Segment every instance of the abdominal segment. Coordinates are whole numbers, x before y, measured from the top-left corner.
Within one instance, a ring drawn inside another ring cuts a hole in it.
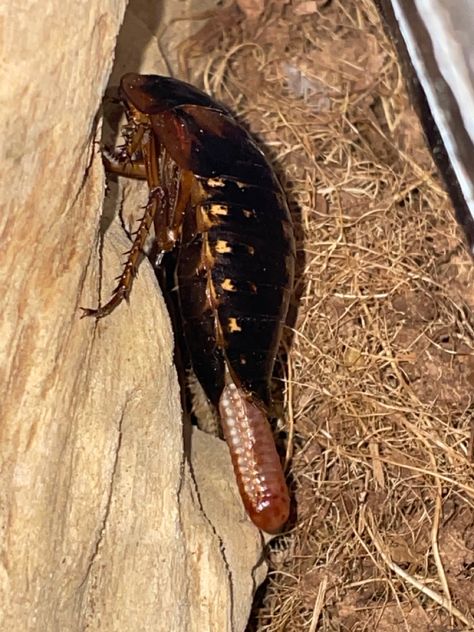
[[[288,519],[290,504],[289,495],[279,457],[276,448],[271,428],[266,415],[260,407],[251,401],[251,397],[233,383],[224,387],[219,403],[220,418],[225,439],[229,448],[235,473],[243,503],[251,519],[257,527],[268,533],[276,533],[280,531]]]

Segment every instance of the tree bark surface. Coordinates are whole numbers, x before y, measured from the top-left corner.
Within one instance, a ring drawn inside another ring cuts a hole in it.
[[[173,338],[166,309],[150,265],[143,261],[129,301],[101,321],[80,317],[80,306],[93,307],[109,297],[130,242],[116,219],[101,238],[99,229],[106,183],[98,148],[99,108],[111,69],[116,39],[126,9],[124,0],[88,2],[14,0],[5,7],[1,91],[0,277],[3,297],[0,327],[0,630],[45,631],[215,631],[244,630],[254,589],[263,578],[260,535],[245,516],[233,478],[226,446],[220,441],[194,430],[185,450],[178,382],[173,362]]]

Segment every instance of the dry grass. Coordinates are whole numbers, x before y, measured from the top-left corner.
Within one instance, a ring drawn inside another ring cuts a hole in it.
[[[473,330],[471,318],[473,271],[452,216],[452,210],[424,145],[418,122],[410,108],[392,47],[386,39],[371,0],[334,0],[330,3],[271,2],[257,23],[247,20],[234,6],[207,22],[204,30],[182,48],[182,59],[188,59],[192,80],[229,105],[263,141],[288,190],[299,235],[298,308],[288,368],[287,405],[293,453],[289,468],[297,510],[294,525],[269,550],[272,573],[254,613],[253,629],[262,631],[397,630],[437,631],[474,629],[474,477],[467,455],[472,412],[470,391],[474,383]],[[300,16],[303,7],[315,12]]]

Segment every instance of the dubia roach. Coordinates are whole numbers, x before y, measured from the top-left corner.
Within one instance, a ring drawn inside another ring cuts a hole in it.
[[[121,277],[110,301],[96,310],[85,310],[85,314],[100,318],[110,313],[129,293],[148,232],[154,223],[158,251],[163,253],[177,247],[176,277],[184,332],[195,373],[209,399],[219,411],[224,436],[229,448],[241,496],[249,516],[258,527],[271,533],[280,531],[289,516],[289,495],[268,419],[271,402],[269,385],[287,311],[294,273],[295,249],[292,225],[284,194],[268,162],[251,137],[235,120],[227,109],[193,86],[171,78],[151,75],[126,74],[121,80],[120,93],[128,122],[124,129],[125,144],[104,158],[106,170],[126,176],[146,179],[149,187],[149,200]]]

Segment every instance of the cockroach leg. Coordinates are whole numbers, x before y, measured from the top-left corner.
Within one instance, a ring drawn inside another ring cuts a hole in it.
[[[143,125],[137,125],[132,122],[122,127],[122,134],[125,144],[112,151],[106,148],[102,150],[103,163],[107,172],[117,174],[122,176],[140,179],[146,179],[147,175],[145,165],[143,159],[136,157],[140,152],[144,138],[146,127]]]
[[[97,319],[102,318],[110,314],[124,299],[128,299],[133,281],[137,271],[138,265],[145,243],[147,237],[159,206],[162,205],[165,195],[162,187],[157,187],[150,191],[149,200],[145,210],[145,213],[140,222],[131,250],[129,251],[128,258],[121,275],[118,284],[113,293],[112,297],[107,304],[96,309],[85,308],[81,308],[83,312],[82,317],[92,316]]]
[[[156,214],[154,221],[155,235],[159,258],[163,253],[172,249],[178,239],[181,229],[185,212],[188,207],[191,197],[194,178],[193,174],[188,171],[182,171],[176,183],[177,189],[177,193],[175,201],[173,205],[165,206],[166,212],[162,214]]]
[[[111,152],[105,148],[102,151],[102,158],[105,170],[109,173],[113,173],[122,176],[138,179],[146,179],[146,170],[143,160],[133,159],[127,152],[125,148],[120,149],[119,151]]]
[[[143,216],[141,220],[125,265],[111,299],[103,306],[96,309],[81,308],[83,312],[82,317],[92,316],[98,319],[109,315],[124,299],[128,300],[134,278],[136,274],[145,243],[156,214],[165,208],[166,192],[160,185],[155,163],[157,147],[153,136],[145,133],[147,129],[142,125],[135,125],[131,123],[125,134],[126,145],[118,152],[105,152],[104,159],[104,165],[108,171],[131,177],[145,177],[148,181],[150,188],[149,199]],[[132,160],[133,155],[137,153],[140,147],[144,159],[138,160]],[[171,248],[175,243],[165,243],[164,248]]]

